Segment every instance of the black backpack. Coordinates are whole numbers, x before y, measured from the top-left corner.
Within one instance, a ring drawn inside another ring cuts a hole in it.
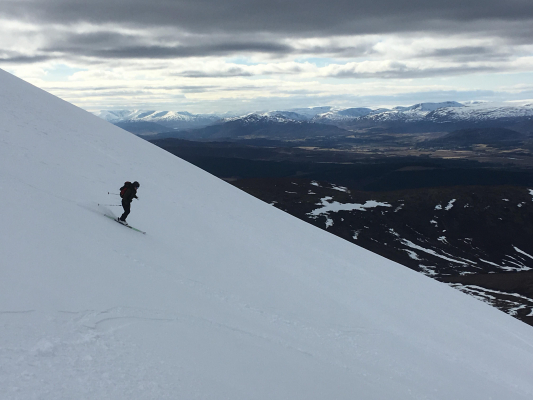
[[[131,187],[132,183],[128,181],[127,180],[124,184],[124,186],[120,188],[120,197],[123,198],[124,198],[125,193],[127,189]]]

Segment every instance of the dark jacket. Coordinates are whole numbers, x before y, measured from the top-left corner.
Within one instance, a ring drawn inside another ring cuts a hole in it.
[[[136,194],[137,192],[136,188],[131,184],[129,184],[124,193],[123,200],[123,202],[126,202],[131,203],[134,198],[137,198]]]

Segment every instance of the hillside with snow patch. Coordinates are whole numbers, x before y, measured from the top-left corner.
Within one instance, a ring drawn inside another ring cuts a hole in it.
[[[533,333],[530,327],[470,297],[285,214],[137,137],[0,70],[0,186],[2,190],[0,262],[0,392],[5,399],[363,399],[530,399],[532,395]],[[119,215],[118,199],[110,194],[126,180],[137,180],[142,184],[128,222],[149,232],[144,236],[104,217],[104,213]]]

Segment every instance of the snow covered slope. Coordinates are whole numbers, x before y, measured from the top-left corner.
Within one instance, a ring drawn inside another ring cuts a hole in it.
[[[0,391],[2,399],[421,399],[530,399],[533,395],[533,330],[528,326],[468,296],[317,229],[251,197],[141,139],[0,70],[0,324]],[[115,190],[127,179],[142,183],[128,222],[149,232],[144,236],[104,217],[104,212],[118,212],[119,208],[96,205],[119,202],[106,192]]]

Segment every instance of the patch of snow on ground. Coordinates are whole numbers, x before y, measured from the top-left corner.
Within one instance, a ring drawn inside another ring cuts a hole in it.
[[[414,260],[418,260],[417,261],[421,260],[416,252],[413,251],[408,249],[403,249],[404,251],[408,253],[409,257]]]
[[[343,192],[349,192],[348,188],[341,186],[333,185],[333,183],[331,189],[337,190]]]
[[[517,251],[517,252],[526,256],[532,259],[533,259],[533,256],[523,251],[515,246],[512,247]]]
[[[480,258],[479,260],[483,262],[497,267],[502,268],[501,266],[493,262]]]
[[[446,237],[447,236],[440,236],[437,240],[441,241],[443,243],[448,243]]]
[[[531,268],[526,266],[523,262],[523,261],[516,258],[510,255],[505,256],[507,259],[503,261],[503,262],[512,264],[518,266],[516,267],[511,267],[507,266],[501,267],[509,271],[526,271],[531,270]]]
[[[436,205],[434,209],[437,210],[442,210],[442,206],[443,205],[439,204],[437,205]]]
[[[465,265],[469,265],[465,262],[461,261],[439,254],[433,250],[424,248],[415,244],[410,241],[406,239],[402,239],[401,242],[405,245],[411,248],[419,250],[425,252],[429,254],[455,263]]]
[[[446,211],[449,211],[453,206],[453,205],[456,200],[457,199],[454,199],[450,200],[448,204],[445,208]]]
[[[318,187],[321,187],[318,182],[314,181],[313,182],[312,180],[311,185]]]
[[[390,233],[393,235],[397,237],[401,237],[400,236],[394,229],[390,228],[389,230],[389,234]]]
[[[431,277],[437,275],[437,274],[435,271],[436,267],[434,266],[427,266],[420,264],[419,267],[423,274]]]
[[[363,204],[353,203],[347,203],[343,204],[336,201],[330,202],[333,198],[329,196],[327,196],[321,199],[321,203],[316,203],[322,205],[322,207],[314,210],[307,214],[308,215],[313,217],[317,217],[321,215],[326,214],[330,212],[347,211],[351,211],[355,210],[362,211],[366,211],[366,209],[378,207],[391,207],[391,205],[387,203],[379,202],[372,200],[367,201]]]
[[[500,267],[501,269],[507,272],[515,272],[526,271],[531,270],[531,268],[515,263],[511,262],[513,261],[506,260],[505,262],[506,262],[517,265],[517,267],[507,266],[509,265],[504,265]]]
[[[400,210],[404,207],[404,204],[400,204],[394,211],[394,212],[398,212]]]
[[[354,231],[353,235],[353,239],[356,240],[357,240],[359,235],[361,231],[362,230],[357,230],[355,231]]]
[[[436,220],[432,220],[431,219],[430,224],[434,224],[436,228],[438,226],[438,222]]]

